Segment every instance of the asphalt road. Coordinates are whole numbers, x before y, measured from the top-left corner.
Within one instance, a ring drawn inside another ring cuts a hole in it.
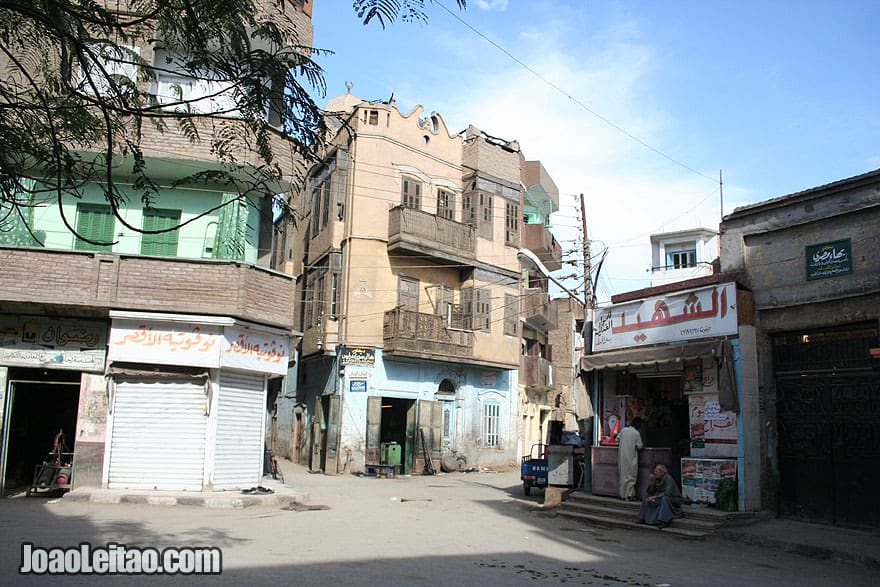
[[[304,469],[287,465],[286,484],[310,492],[310,508],[257,507],[238,510],[128,504],[106,505],[39,498],[0,499],[0,585],[44,583],[46,576],[19,575],[23,541],[39,546],[75,547],[84,542],[100,547],[112,543],[144,547],[213,546],[222,550],[222,574],[213,576],[66,576],[64,584],[89,585],[94,583],[163,584],[168,582],[194,584],[362,585],[646,585],[702,586],[707,585],[880,585],[880,573],[865,568],[829,562],[714,538],[707,541],[688,541],[660,532],[596,529],[540,509],[540,490],[524,498],[517,473],[459,473],[441,476],[385,479],[307,474]]]

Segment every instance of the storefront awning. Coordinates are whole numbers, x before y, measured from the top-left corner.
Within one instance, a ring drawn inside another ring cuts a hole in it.
[[[673,344],[654,347],[645,347],[603,352],[581,357],[581,370],[586,371],[642,366],[666,363],[679,363],[685,360],[706,357],[719,357],[721,353],[721,342],[716,341]]]

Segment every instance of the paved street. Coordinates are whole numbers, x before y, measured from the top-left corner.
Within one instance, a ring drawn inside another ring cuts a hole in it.
[[[859,566],[838,564],[714,538],[707,542],[683,540],[663,533],[594,529],[538,509],[539,496],[523,497],[517,471],[387,479],[314,475],[287,464],[287,484],[310,493],[310,508],[255,507],[235,510],[198,507],[125,504],[107,505],[35,498],[0,500],[2,535],[2,584],[37,584],[46,578],[18,575],[22,542],[29,541],[38,546],[76,546],[85,541],[98,546],[113,542],[133,546],[217,546],[223,550],[223,575],[203,577],[116,576],[115,581],[153,585],[171,580],[210,584],[379,585],[541,585],[545,584],[624,585],[877,585],[880,573]],[[66,583],[88,585],[102,578],[81,576],[64,579]]]

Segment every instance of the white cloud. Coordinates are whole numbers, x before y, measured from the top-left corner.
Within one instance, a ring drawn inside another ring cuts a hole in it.
[[[508,6],[508,0],[477,0],[475,3],[477,7],[485,11],[493,11],[491,10],[505,11]]]

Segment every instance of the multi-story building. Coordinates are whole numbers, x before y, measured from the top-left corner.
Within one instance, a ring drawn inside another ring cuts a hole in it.
[[[349,93],[330,100],[325,110],[340,113],[338,131],[324,160],[310,172],[308,189],[293,204],[301,216],[286,255],[302,285],[297,314],[303,337],[296,389],[284,393],[277,412],[281,439],[289,436],[289,455],[327,473],[363,471],[367,465],[399,462],[403,472],[422,472],[428,459],[437,469],[464,455],[469,466],[490,467],[513,465],[517,456],[518,373],[521,351],[521,272],[518,254],[524,234],[522,164],[518,143],[492,137],[472,126],[460,134],[451,134],[439,113],[425,114],[420,106],[404,114],[391,102],[366,102]],[[546,286],[534,315],[547,312]],[[547,248],[554,242],[542,233]]]
[[[77,195],[64,193],[49,206],[36,201],[0,235],[5,270],[0,275],[0,388],[3,392],[2,480],[7,491],[31,483],[35,464],[42,462],[60,430],[74,455],[73,485],[154,489],[227,489],[257,485],[262,474],[267,395],[287,372],[293,331],[294,277],[271,268],[273,195],[289,188],[296,164],[283,132],[269,130],[283,175],[278,184],[244,198],[226,186],[205,182],[180,185],[175,180],[198,172],[218,169],[209,134],[200,142],[170,125],[162,131],[146,123],[141,130],[144,164],[159,191],[149,206],[142,203],[132,165],[118,165],[111,171],[114,184],[123,197],[116,212],[104,197],[104,186],[88,184]],[[170,53],[147,34],[134,50],[159,73],[151,83],[160,101],[182,92],[194,109],[210,108],[210,84],[173,69]],[[275,22],[298,32],[298,45],[310,46],[312,35],[310,4],[294,3],[275,8]],[[240,123],[234,114],[205,122],[205,130]],[[250,162],[254,155],[242,147],[238,160]],[[38,177],[20,186],[40,188]]]
[[[650,237],[652,253],[651,286],[658,286],[713,274],[715,270],[713,263],[717,262],[719,254],[719,244],[718,231],[706,227],[686,230],[654,234]]]
[[[522,341],[519,378],[519,456],[528,455],[533,444],[546,443],[550,420],[559,420],[558,405],[558,378],[554,368],[554,354],[549,334],[557,328],[558,316],[557,305],[550,300],[548,273],[561,269],[562,250],[550,229],[551,214],[559,210],[559,190],[540,161],[527,161],[521,156],[521,180],[524,195],[523,220],[521,247],[524,251],[522,267],[523,275],[521,309]]]

